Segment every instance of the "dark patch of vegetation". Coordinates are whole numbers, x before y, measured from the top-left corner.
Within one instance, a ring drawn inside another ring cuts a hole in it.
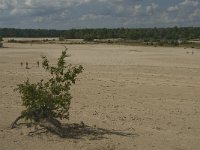
[[[3,47],[3,42],[2,44],[3,39],[0,35],[0,48]]]
[[[94,37],[90,34],[86,34],[84,37],[84,41],[89,42],[90,42],[94,41]]]
[[[47,40],[19,40],[12,39],[8,40],[8,43],[18,43],[25,44],[29,43],[36,44],[42,44],[49,41]]]
[[[200,37],[200,27],[174,27],[172,28],[145,28],[135,29],[123,28],[109,29],[105,28],[95,29],[82,29],[60,30],[52,30],[30,29],[18,29],[4,28],[0,28],[0,35],[4,37],[36,37],[34,38],[41,37],[63,37],[66,39],[86,39],[89,37],[93,39],[114,39],[119,38],[123,39],[136,40],[140,40],[144,41],[149,40],[149,41],[164,40],[180,40],[199,39]]]
[[[108,29],[104,28],[98,29],[80,29],[62,30],[58,30],[24,29],[18,29],[0,28],[0,35],[3,35],[5,37],[59,37],[59,41],[63,43],[70,44],[84,44],[88,42],[102,43],[115,44],[121,44],[149,46],[155,46],[153,47],[162,46],[172,46],[200,48],[200,44],[197,42],[188,42],[191,40],[195,40],[200,41],[200,27],[175,27],[171,28],[152,28],[130,29],[126,28]],[[27,43],[36,44],[51,43],[55,43],[55,40],[47,40],[49,39],[41,40],[34,40],[30,41],[26,40],[21,41],[12,39],[7,42],[16,43]],[[67,40],[65,39],[83,39],[85,42],[78,42]]]

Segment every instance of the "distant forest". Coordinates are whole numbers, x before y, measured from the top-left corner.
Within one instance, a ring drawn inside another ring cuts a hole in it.
[[[5,37],[30,37],[34,38],[45,37],[62,37],[66,39],[107,39],[118,38],[134,40],[152,40],[150,41],[157,40],[180,40],[199,39],[200,37],[200,27],[174,27],[172,28],[146,28],[136,29],[122,28],[110,29],[106,28],[96,29],[80,29],[62,30],[58,30],[36,29],[24,29],[4,28],[0,28],[0,36]]]

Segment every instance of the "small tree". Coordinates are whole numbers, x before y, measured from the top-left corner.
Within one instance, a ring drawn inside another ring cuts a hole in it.
[[[42,57],[43,60],[42,65],[45,70],[50,73],[50,78],[46,82],[42,80],[36,83],[30,83],[29,79],[23,83],[18,85],[18,88],[14,89],[21,94],[22,104],[26,109],[22,112],[20,117],[19,117],[12,123],[11,128],[17,127],[17,121],[23,118],[31,121],[31,123],[42,126],[49,130],[54,132],[63,137],[61,123],[56,119],[69,119],[69,112],[70,104],[72,97],[70,93],[70,89],[71,85],[75,83],[77,75],[83,71],[83,67],[81,65],[77,66],[73,66],[70,64],[66,64],[65,58],[69,56],[66,49],[61,55],[58,59],[56,66],[50,66],[47,57],[45,56]]]

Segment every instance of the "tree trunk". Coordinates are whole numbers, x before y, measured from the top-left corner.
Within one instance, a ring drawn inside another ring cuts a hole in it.
[[[52,118],[46,118],[41,120],[37,123],[40,125],[40,126],[45,128],[49,131],[58,135],[63,138],[64,138],[64,135],[61,123],[56,119]]]
[[[22,116],[17,117],[15,121],[11,124],[11,129],[18,127],[17,126],[17,122],[25,117],[25,115],[20,115]]]
[[[38,119],[37,117],[37,121],[35,121],[36,124],[41,126],[42,127],[43,127],[49,131],[58,135],[63,138],[64,138],[64,135],[61,123],[56,119],[54,118],[52,118],[48,117],[50,118]],[[22,115],[18,117],[17,117],[15,121],[11,124],[11,129],[16,128],[17,126],[17,122],[21,119],[25,118],[26,115]]]

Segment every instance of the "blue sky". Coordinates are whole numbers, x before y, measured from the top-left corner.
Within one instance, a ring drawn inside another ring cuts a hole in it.
[[[200,0],[0,0],[0,27],[28,28],[62,29],[81,28],[105,28],[103,27],[112,28],[123,27],[127,28],[154,27],[161,27],[184,26],[200,26]]]

